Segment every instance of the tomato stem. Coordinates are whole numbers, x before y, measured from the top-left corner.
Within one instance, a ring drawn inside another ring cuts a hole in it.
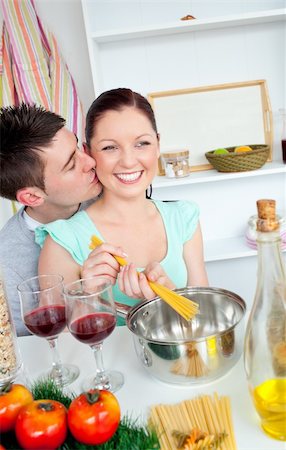
[[[89,404],[93,404],[97,402],[99,398],[100,394],[99,390],[91,390],[89,391],[84,393],[85,396]]]
[[[37,408],[40,409],[47,411],[53,411],[55,409],[53,404],[50,402],[40,402],[39,404],[38,402]]]
[[[12,383],[8,382],[10,383],[8,383],[2,387],[0,389],[0,395],[2,395],[6,394],[11,391],[12,387]]]

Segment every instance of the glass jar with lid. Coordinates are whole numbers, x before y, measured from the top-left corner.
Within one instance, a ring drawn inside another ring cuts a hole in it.
[[[21,369],[22,365],[20,354],[17,343],[17,337],[8,302],[3,279],[1,272],[0,273],[0,389],[6,385],[14,381]]]
[[[162,153],[162,154],[164,160],[166,177],[170,178],[179,178],[189,176],[189,150],[181,150],[179,151],[174,151],[166,152]]]

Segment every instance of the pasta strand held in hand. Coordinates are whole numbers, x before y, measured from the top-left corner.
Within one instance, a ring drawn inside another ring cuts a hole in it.
[[[195,302],[182,296],[160,284],[149,281],[148,282],[153,291],[172,308],[181,316],[188,321],[194,317],[199,311],[199,305]],[[102,244],[102,242],[97,236],[93,235],[91,238],[90,249],[93,250],[98,246]],[[123,266],[128,264],[124,258],[114,255],[113,256],[121,266]]]

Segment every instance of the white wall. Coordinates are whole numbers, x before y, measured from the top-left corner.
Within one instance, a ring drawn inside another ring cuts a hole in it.
[[[36,10],[41,20],[54,35],[58,43],[59,47],[64,59],[67,64],[76,84],[79,96],[82,102],[85,114],[94,98],[94,93],[85,32],[82,13],[81,0],[35,0]],[[0,198],[0,230],[12,214],[12,209],[9,201]],[[0,22],[2,30],[3,13],[0,6]]]

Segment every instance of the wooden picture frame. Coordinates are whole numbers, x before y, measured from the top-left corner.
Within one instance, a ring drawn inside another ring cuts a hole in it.
[[[270,148],[269,162],[272,158],[273,122],[266,80],[255,80],[251,81],[223,84],[186,89],[149,93],[147,97],[154,110],[160,139],[161,153],[174,150],[189,149],[190,153],[190,171],[208,170],[214,168],[206,161],[205,152],[223,147],[257,144],[268,144]],[[159,165],[159,174],[163,174],[162,169]]]

